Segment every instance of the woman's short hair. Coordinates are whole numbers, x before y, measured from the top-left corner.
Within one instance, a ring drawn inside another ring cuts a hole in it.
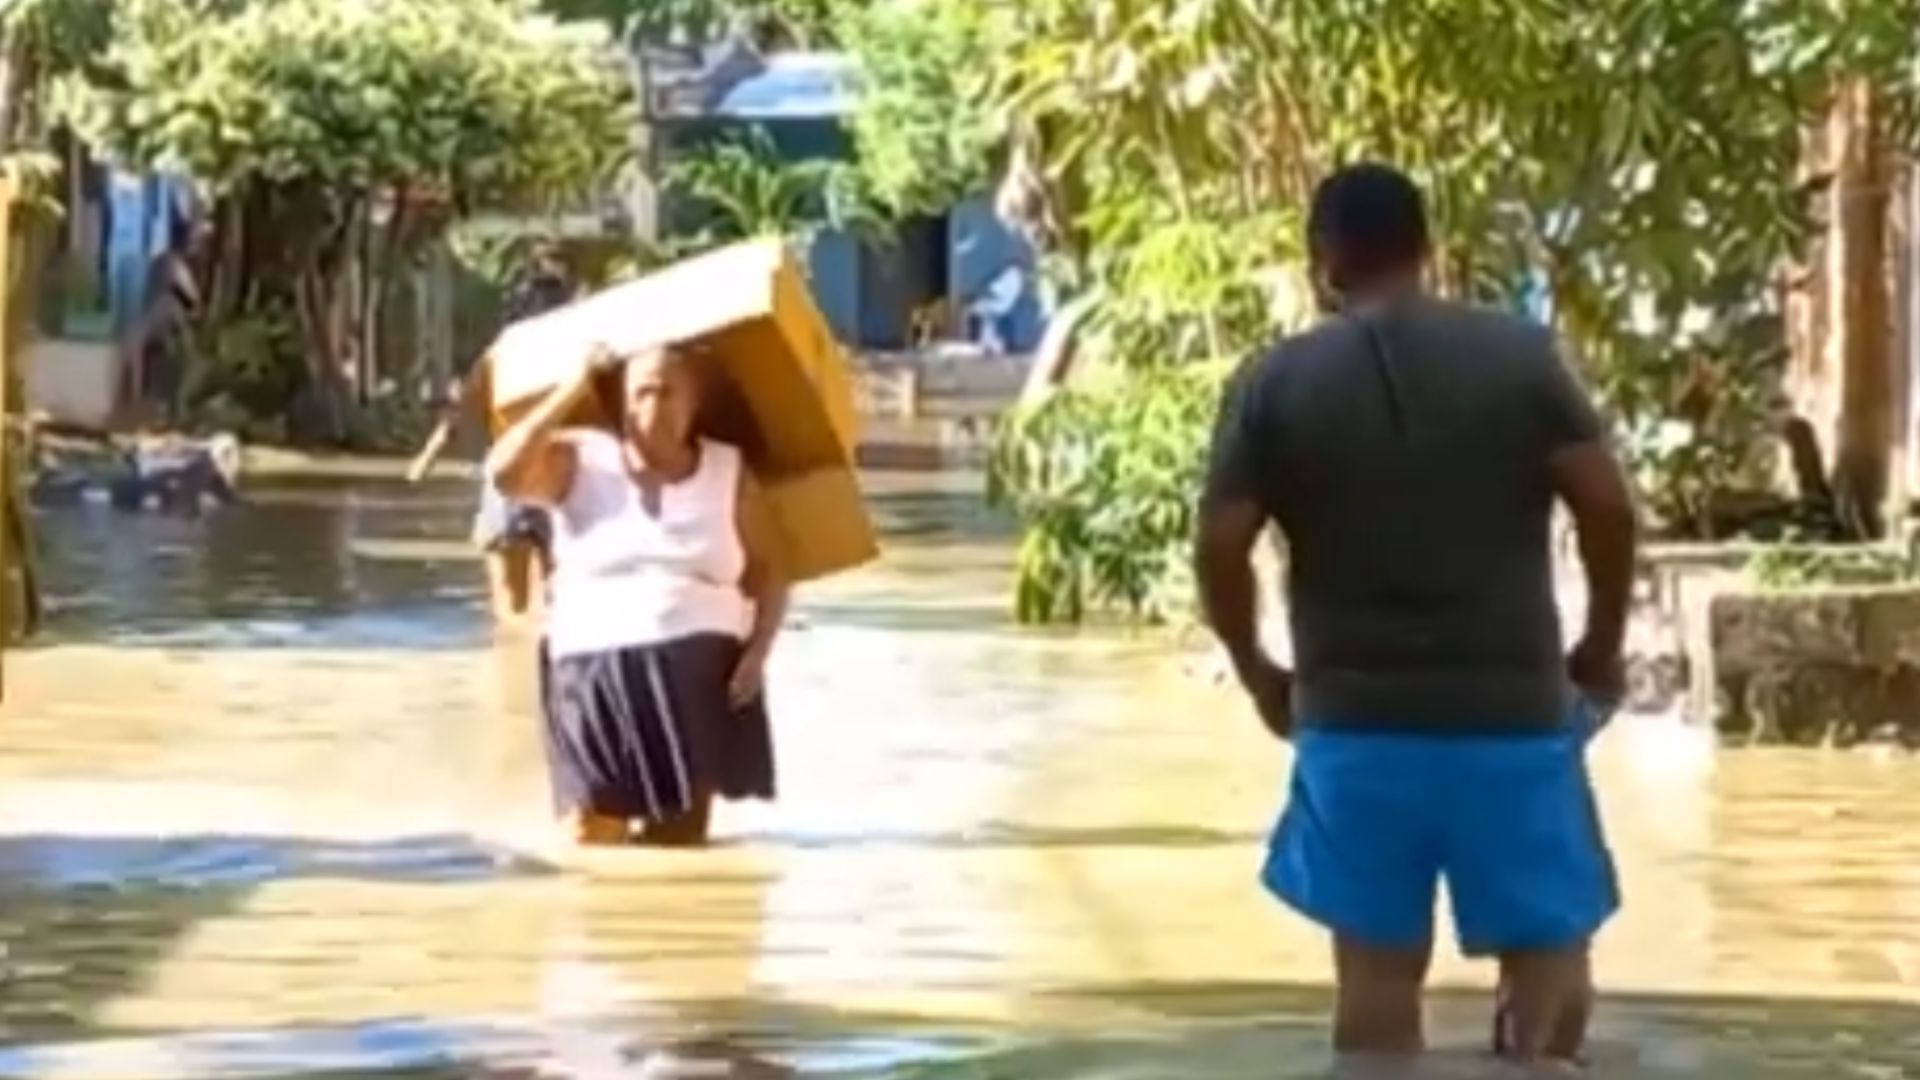
[[[661,365],[691,371],[695,376],[694,381],[698,387],[705,381],[699,367],[694,364],[694,355],[681,347],[669,345],[628,356],[625,363],[611,364],[596,375],[592,385],[594,396],[605,418],[617,426],[623,423],[627,407],[626,376],[631,362],[645,358],[656,357]]]

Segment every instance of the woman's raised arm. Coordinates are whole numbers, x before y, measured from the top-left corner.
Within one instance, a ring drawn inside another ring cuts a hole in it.
[[[556,505],[564,500],[572,486],[576,462],[574,446],[553,436],[580,399],[588,392],[594,376],[611,362],[611,353],[597,347],[571,379],[555,387],[537,406],[501,434],[487,454],[486,469],[491,482],[506,496],[535,504]]]

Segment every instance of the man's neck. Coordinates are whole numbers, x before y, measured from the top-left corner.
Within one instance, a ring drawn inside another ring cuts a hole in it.
[[[1383,276],[1356,288],[1349,293],[1343,305],[1344,310],[1350,313],[1357,314],[1386,307],[1422,295],[1423,285],[1419,273],[1415,271]]]

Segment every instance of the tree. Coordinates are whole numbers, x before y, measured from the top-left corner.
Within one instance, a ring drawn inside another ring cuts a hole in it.
[[[979,60],[1002,50],[1011,25],[1008,11],[996,5],[955,3],[948,0],[883,0],[863,7],[849,7],[840,23],[840,40],[858,64],[860,81],[855,110],[850,121],[858,169],[871,196],[896,217],[941,211],[987,187],[1004,133],[999,119],[987,105],[979,79],[989,70]]]
[[[690,152],[670,168],[667,181],[673,192],[687,196],[707,217],[706,228],[690,242],[697,247],[752,238],[777,237],[803,245],[820,228],[842,228],[872,236],[884,233],[884,224],[861,188],[859,173],[844,162],[825,159],[784,161],[769,135],[753,127],[743,134],[721,139]]]
[[[802,49],[831,48],[837,43],[836,28],[844,0],[549,0],[542,6],[564,19],[595,19],[609,26],[621,40],[636,39],[652,42],[710,43],[738,31],[764,50],[792,48]]]
[[[1800,0],[1731,5],[1712,0],[1463,0],[1423,5],[1351,0],[1045,0],[1020,7],[1007,50],[973,58],[987,72],[987,105],[1013,118],[1016,207],[1040,223],[1070,281],[1098,298],[1086,351],[1110,367],[1150,368],[1247,356],[1276,328],[1260,282],[1289,279],[1299,259],[1299,212],[1316,180],[1338,163],[1373,157],[1405,166],[1427,189],[1436,223],[1439,285],[1451,294],[1503,302],[1535,275],[1549,283],[1557,320],[1618,418],[1657,504],[1679,529],[1706,530],[1713,515],[1705,494],[1762,474],[1784,352],[1774,287],[1780,267],[1808,237],[1807,193],[1797,176],[1804,123],[1824,106],[1839,73],[1872,84],[1889,117],[1912,112],[1916,23],[1905,0],[1867,0],[1839,7]],[[1066,537],[1125,500],[1123,484],[1072,522],[1057,513],[1037,526]],[[1013,461],[1001,483],[1015,497],[1047,482],[1017,466],[1042,454]],[[1118,381],[1105,392],[1137,396],[1150,383]],[[1079,409],[1107,421],[1148,410]],[[1060,439],[1066,425],[1014,426]],[[1099,568],[1088,561],[1073,571],[1091,581]]]
[[[483,209],[542,209],[594,194],[620,169],[631,140],[625,81],[598,26],[557,24],[513,0],[411,0],[407,3],[276,0],[119,0],[112,43],[98,63],[63,82],[60,112],[89,143],[124,163],[190,176],[217,200],[224,252],[216,318],[244,311],[289,313],[304,345],[311,413],[321,435],[338,439],[344,432],[348,361],[362,345],[361,327],[377,314],[384,270],[458,218]]]
[[[84,65],[103,50],[109,38],[113,0],[10,0],[0,6],[0,152],[13,152],[44,137],[47,122],[46,89],[55,78]]]
[[[110,33],[112,0],[0,0],[0,166],[14,183],[14,218],[9,240],[8,279],[0,285],[8,290],[6,337],[8,347],[19,353],[38,307],[36,272],[60,209],[57,198],[59,161],[50,151],[50,87],[58,78],[87,65],[104,50]],[[15,393],[8,400],[17,403],[22,395]]]

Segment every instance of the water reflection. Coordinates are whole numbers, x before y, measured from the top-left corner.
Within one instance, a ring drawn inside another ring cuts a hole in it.
[[[276,837],[207,834],[186,836],[124,837],[49,835],[0,837],[0,881],[23,882],[38,892],[69,889],[151,887],[178,889],[228,888],[301,877],[433,882],[479,881],[511,874],[546,872],[552,868],[522,852],[475,842],[472,838],[454,834],[356,842]]]
[[[198,518],[126,513],[93,504],[40,510],[35,521],[44,567],[50,639],[201,648],[287,646],[470,647],[484,641],[485,625],[476,618],[485,598],[466,548],[458,542],[470,519],[471,486],[449,482],[416,489],[398,482],[342,483],[315,479],[248,488],[246,503]],[[362,548],[359,538],[376,538],[399,549]]]
[[[1261,1077],[1324,1076],[1325,945],[1252,885],[1286,761],[1229,692],[1200,683],[1150,639],[1013,633],[1003,622],[1007,547],[975,500],[949,491],[884,494],[879,513],[897,539],[885,566],[810,592],[775,670],[783,802],[729,813],[716,851],[571,854],[551,846],[526,642],[492,637],[465,547],[468,486],[309,483],[254,490],[251,505],[191,522],[76,508],[41,515],[56,643],[13,658],[0,760],[0,1077],[450,1076]],[[1602,738],[1593,752],[1630,906],[1599,948],[1611,996],[1600,1017],[1596,1075],[1604,1077],[1831,1077],[1920,1075],[1920,836],[1920,764],[1905,756],[1720,751],[1667,717],[1632,717]],[[1487,1076],[1485,973],[1443,958],[1432,1076]]]

